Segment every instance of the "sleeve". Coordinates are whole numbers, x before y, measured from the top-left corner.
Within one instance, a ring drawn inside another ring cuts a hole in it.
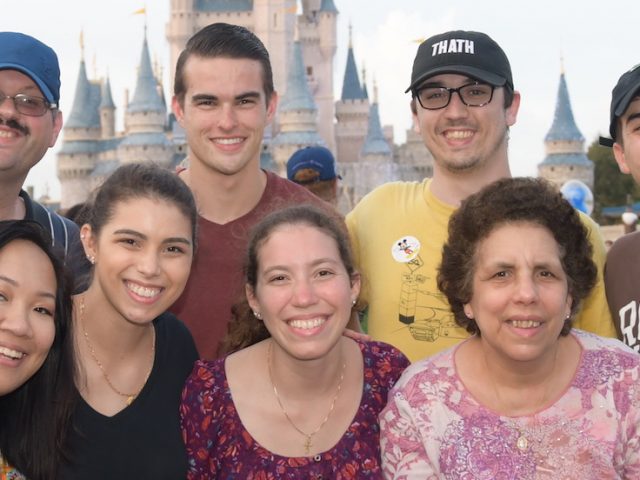
[[[617,336],[616,331],[608,306],[605,293],[603,274],[606,255],[606,251],[603,239],[597,225],[594,221],[585,215],[581,214],[582,221],[587,229],[593,252],[592,258],[597,267],[597,279],[596,284],[584,302],[574,322],[574,327],[602,336],[616,338]]]
[[[182,394],[180,409],[181,429],[188,460],[188,480],[216,479],[217,464],[211,454],[213,450],[215,423],[212,406],[213,404],[214,394],[210,386],[213,376],[211,370],[204,361],[197,361],[191,374],[186,381]]]
[[[437,468],[431,463],[424,446],[411,406],[404,396],[403,389],[397,389],[391,392],[388,404],[380,416],[381,438],[381,461],[384,474],[386,479],[407,480],[435,480],[439,479]]]

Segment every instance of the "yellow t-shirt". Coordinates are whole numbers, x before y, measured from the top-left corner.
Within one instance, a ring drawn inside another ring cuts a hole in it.
[[[398,348],[413,361],[435,354],[456,344],[468,336],[467,332],[456,324],[445,296],[437,289],[436,278],[447,233],[448,221],[455,208],[438,200],[430,191],[430,178],[420,182],[394,182],[383,185],[364,197],[346,218],[353,246],[356,263],[363,276],[362,298],[368,302],[368,332],[374,340],[384,341]],[[602,274],[605,256],[604,244],[597,225],[588,216],[582,216],[594,248],[594,260],[598,268],[598,283],[586,300],[574,326],[604,336],[615,337],[615,331],[605,298]]]

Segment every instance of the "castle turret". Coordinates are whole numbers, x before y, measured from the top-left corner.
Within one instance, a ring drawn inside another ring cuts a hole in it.
[[[101,100],[99,107],[101,128],[101,138],[113,138],[115,135],[115,113],[116,107],[112,97],[109,78],[107,77],[102,85]]]
[[[538,165],[539,176],[547,179],[561,186],[567,181],[573,179],[580,180],[593,189],[594,171],[593,162],[586,156],[584,146],[584,139],[575,122],[571,106],[564,72],[561,72],[553,123],[545,138],[545,144],[546,156],[543,162]]]
[[[84,58],[82,58],[77,78],[75,94],[71,111],[64,123],[62,145],[57,155],[57,172],[61,187],[61,208],[68,208],[77,203],[85,201],[90,191],[90,185],[88,179],[95,166],[99,151],[97,143],[101,135],[101,125],[99,107],[101,100],[101,86],[97,83],[88,80]]]
[[[158,83],[153,71],[149,54],[145,28],[145,32],[135,90],[132,100],[127,106],[125,116],[125,130],[126,138],[118,145],[118,156],[121,163],[140,162],[149,161],[164,166],[169,166],[173,156],[173,148],[165,133],[166,125],[166,109],[162,98],[158,92]]]
[[[280,123],[280,130],[272,142],[273,159],[281,175],[286,177],[286,162],[295,151],[306,146],[319,145],[324,145],[325,143],[318,133],[317,126],[317,109],[307,83],[300,42],[296,41],[293,45],[293,51],[287,83],[287,91],[281,101],[279,109]]]
[[[353,50],[351,27],[349,27],[349,34],[350,38],[342,90],[341,99],[336,102],[336,116],[337,122],[336,129],[337,159],[339,163],[344,164],[358,161],[360,152],[367,132],[369,111],[369,101],[360,83]]]

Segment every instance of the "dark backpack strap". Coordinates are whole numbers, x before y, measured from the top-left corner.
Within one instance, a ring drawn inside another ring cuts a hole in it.
[[[35,220],[48,231],[52,239],[52,245],[63,250],[66,256],[67,255],[69,235],[68,229],[62,217],[56,213],[49,210],[37,202],[33,202],[33,211]]]

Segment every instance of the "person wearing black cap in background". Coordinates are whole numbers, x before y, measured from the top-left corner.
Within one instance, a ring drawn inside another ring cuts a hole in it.
[[[515,124],[520,103],[520,94],[515,90],[508,58],[500,46],[484,32],[451,31],[430,37],[419,46],[414,62],[411,81],[407,90],[413,96],[410,105],[417,130],[433,156],[433,177],[420,183],[398,182],[383,185],[366,196],[346,217],[359,269],[369,281],[362,294],[369,303],[368,331],[373,339],[387,342],[397,347],[413,361],[453,346],[469,334],[456,326],[448,304],[436,286],[436,276],[450,216],[465,198],[496,180],[511,176],[508,160],[509,127]],[[575,323],[576,327],[606,336],[614,336],[615,332],[606,303],[602,279],[605,249],[596,224],[586,216],[582,216],[594,248],[594,260],[599,267],[598,282]]]
[[[295,152],[287,162],[287,178],[292,181],[304,187],[312,193],[335,207],[337,206],[337,181],[342,178],[337,174],[336,169],[335,160],[331,151],[324,147],[320,146],[309,146],[301,149]]]
[[[54,247],[74,273],[75,293],[83,291],[90,265],[86,259],[79,238],[79,229],[73,222],[49,211],[29,197],[22,187],[30,169],[41,160],[49,148],[54,146],[63,124],[62,114],[59,110],[60,72],[56,53],[48,46],[33,37],[18,32],[0,32],[0,220],[13,220],[24,219],[37,221],[51,235]]]
[[[640,351],[640,294],[638,293],[640,285],[640,263],[637,258],[640,253],[640,232],[634,232],[618,239],[609,250],[605,268],[605,282],[607,298],[619,338],[636,351]],[[600,137],[600,145],[612,147],[615,159],[622,173],[632,175],[635,181],[640,184],[640,63],[622,75],[613,90],[610,111],[610,138]]]

